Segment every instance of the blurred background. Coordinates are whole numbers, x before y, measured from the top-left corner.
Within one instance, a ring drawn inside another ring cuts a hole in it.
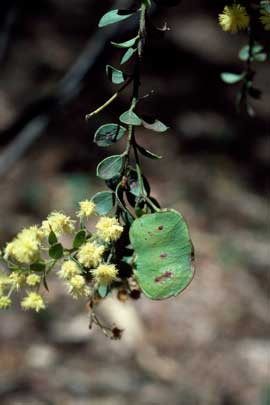
[[[141,143],[165,158],[157,163],[144,160],[143,167],[152,187],[153,194],[164,207],[172,207],[181,211],[188,221],[196,253],[196,277],[188,289],[177,298],[162,302],[152,302],[146,299],[122,303],[111,297],[100,308],[101,318],[126,330],[121,341],[110,341],[98,329],[88,330],[88,314],[83,302],[72,302],[54,279],[50,281],[49,308],[38,316],[20,311],[18,304],[1,314],[0,343],[0,404],[5,405],[74,405],[124,405],[129,404],[152,405],[269,405],[270,356],[269,277],[269,224],[270,80],[269,63],[257,64],[256,86],[263,90],[262,100],[253,103],[256,118],[236,115],[234,102],[237,86],[227,86],[219,79],[222,71],[241,72],[241,64],[237,57],[239,49],[247,42],[246,36],[225,34],[218,25],[217,16],[225,4],[200,0],[183,1],[180,7],[155,11],[152,18],[159,26],[166,20],[171,28],[164,41],[151,42],[145,56],[142,95],[154,91],[142,106],[144,112],[154,114],[172,128],[165,136],[140,130],[138,135]],[[95,146],[92,141],[95,130],[102,123],[115,122],[120,113],[128,107],[129,93],[123,93],[119,99],[99,116],[86,123],[83,116],[104,102],[115,90],[105,76],[105,64],[117,65],[122,52],[107,45],[110,40],[120,41],[131,37],[134,31],[132,20],[128,20],[123,33],[122,25],[97,31],[98,19],[113,6],[113,1],[79,0],[43,0],[37,1],[1,0],[0,14],[0,241],[2,246],[24,226],[40,222],[52,209],[59,209],[71,214],[77,209],[76,202],[104,189],[104,184],[95,177],[95,165],[110,152]],[[119,151],[124,145],[118,144],[113,151]],[[124,7],[131,2],[121,1]]]

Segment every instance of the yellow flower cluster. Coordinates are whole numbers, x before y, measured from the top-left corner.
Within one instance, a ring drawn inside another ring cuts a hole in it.
[[[111,285],[111,283],[117,279],[118,271],[115,265],[113,264],[100,264],[97,268],[91,271],[92,275],[93,275],[96,282],[100,285]]]
[[[68,216],[60,212],[56,211],[54,211],[48,216],[46,220],[42,222],[42,226],[41,228],[44,233],[45,236],[48,236],[52,230],[55,233],[57,237],[64,233],[72,233],[75,229],[74,225],[75,221],[73,220]]]
[[[16,237],[12,242],[8,243],[5,249],[4,258],[6,259],[13,258],[20,263],[25,264],[30,264],[37,260],[39,256],[40,252],[41,245],[41,241],[43,234],[41,230],[36,226],[31,226],[33,227],[23,229]]]
[[[35,274],[31,274],[27,276],[26,280],[26,284],[32,287],[38,285],[41,281],[41,277],[39,275]]]
[[[11,305],[11,299],[7,296],[1,296],[0,299],[0,309],[8,309]]]
[[[67,260],[62,264],[61,269],[58,273],[59,278],[65,280],[70,280],[73,276],[78,275],[81,273],[79,266],[78,266],[74,260]]]
[[[75,221],[61,212],[53,211],[42,223],[41,227],[35,226],[23,229],[6,247],[4,251],[0,253],[2,259],[11,270],[8,276],[4,271],[0,272],[0,309],[8,309],[11,304],[11,294],[16,290],[26,287],[28,291],[26,296],[21,300],[21,307],[25,310],[33,310],[38,312],[46,307],[43,297],[38,292],[42,284],[43,275],[46,276],[59,259],[64,259],[63,263],[57,273],[58,277],[64,281],[71,296],[76,299],[90,296],[93,288],[97,286],[109,286],[117,279],[118,271],[114,263],[104,263],[104,254],[106,250],[109,255],[110,246],[107,245],[114,242],[120,238],[124,229],[116,217],[101,217],[96,225],[96,233],[91,234],[84,225],[80,222],[80,230],[73,239],[73,247],[78,235],[83,235],[82,246],[65,249],[62,245],[59,256],[50,249],[60,244],[55,238],[48,238],[52,230],[57,237],[65,233],[72,233],[75,229]],[[81,219],[86,219],[95,213],[95,205],[90,199],[79,202],[80,209],[76,215]],[[88,272],[91,286],[88,286],[88,278],[83,275]],[[48,259],[45,252],[48,252]]]
[[[12,272],[9,276],[8,278],[9,282],[17,291],[25,284],[26,280],[26,279],[25,275],[18,272]]]
[[[219,16],[219,23],[223,30],[227,32],[235,33],[241,30],[245,30],[248,26],[250,21],[250,17],[248,15],[245,7],[240,5],[241,4],[234,4],[231,6],[225,6],[223,11]]]
[[[123,226],[120,225],[116,217],[101,217],[97,224],[96,223],[97,234],[100,238],[100,239],[106,243],[114,242],[115,241],[119,239],[123,231]]]
[[[79,248],[78,255],[77,255],[79,263],[88,268],[97,267],[98,265],[101,261],[105,248],[104,246],[96,244],[95,242],[87,242],[84,244]]]
[[[45,309],[46,307],[43,299],[41,295],[35,292],[29,292],[27,296],[23,299],[21,303],[21,307],[25,310],[33,309],[34,310],[38,313],[41,309]]]
[[[6,286],[8,286],[10,282],[8,277],[0,275],[0,298],[3,295],[6,288]]]
[[[68,291],[71,296],[76,299],[77,299],[84,296],[89,296],[91,292],[90,288],[86,285],[86,282],[83,276],[79,275],[75,275],[69,280],[68,285]]]
[[[85,200],[80,202],[79,203],[80,210],[77,212],[77,216],[80,218],[88,218],[94,214],[96,205],[91,201],[89,200]]]

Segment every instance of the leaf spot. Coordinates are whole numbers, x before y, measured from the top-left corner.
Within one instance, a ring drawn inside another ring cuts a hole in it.
[[[165,272],[165,273],[159,276],[154,279],[155,282],[158,283],[164,280],[165,279],[171,278],[172,274],[172,272],[168,271]]]
[[[163,228],[163,225],[160,225],[158,228],[158,230],[163,230],[164,226]]]
[[[161,253],[160,256],[161,260],[162,259],[167,257],[167,254],[165,253]]]

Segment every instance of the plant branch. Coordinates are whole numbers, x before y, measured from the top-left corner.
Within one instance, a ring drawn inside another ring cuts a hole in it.
[[[85,116],[85,119],[88,120],[94,116],[102,111],[113,102],[126,87],[132,82],[133,78],[131,78],[133,77],[129,78],[119,90],[113,94],[113,96],[108,99],[105,103],[95,110]]]

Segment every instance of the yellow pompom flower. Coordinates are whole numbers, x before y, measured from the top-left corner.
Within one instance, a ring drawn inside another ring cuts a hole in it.
[[[97,245],[96,243],[92,242],[87,242],[80,247],[77,255],[79,263],[86,267],[90,268],[93,267],[97,267],[98,265],[101,261],[105,248],[101,245]]]
[[[115,265],[113,264],[102,264],[97,267],[98,268],[91,271],[91,272],[94,277],[96,281],[99,285],[109,285],[114,281],[117,279],[118,271]]]
[[[11,305],[11,299],[7,296],[2,296],[0,299],[0,309],[8,309]]]
[[[91,201],[89,200],[85,200],[80,202],[79,203],[80,210],[77,212],[77,216],[80,218],[88,218],[94,214],[96,205]]]
[[[250,17],[248,15],[245,7],[240,5],[241,4],[234,4],[231,6],[225,6],[223,11],[219,16],[219,23],[223,30],[227,32],[235,33],[241,30],[245,30],[248,26],[250,21]]]
[[[26,280],[26,284],[30,286],[34,286],[40,283],[41,279],[41,277],[39,275],[35,274],[31,274],[27,276]]]
[[[112,241],[115,241],[119,239],[122,233],[124,228],[120,224],[117,218],[113,217],[101,217],[97,224],[96,223],[97,234],[104,242],[108,243]]]
[[[68,283],[68,291],[71,296],[76,299],[77,299],[84,296],[89,296],[91,291],[89,287],[86,284],[86,282],[83,276],[79,275],[76,275],[70,279]]]
[[[17,272],[14,272],[10,274],[8,278],[10,284],[12,284],[17,291],[25,284],[26,280],[26,279],[25,275]]]
[[[68,260],[64,262],[61,267],[61,270],[57,273],[60,279],[67,280],[71,279],[73,276],[78,275],[82,272],[81,271],[78,265],[72,260]]]
[[[50,234],[51,230],[57,235],[55,236],[59,236],[64,233],[71,233],[75,230],[74,225],[75,221],[73,220],[68,216],[60,212],[56,211],[55,211],[48,215],[47,220],[46,220],[42,222],[42,226],[41,228],[44,233],[45,236],[48,236]]]
[[[261,14],[260,19],[261,23],[264,25],[264,29],[268,31],[270,30],[270,13],[267,9],[263,8],[261,8],[260,11]],[[267,5],[270,10],[270,0],[267,4]]]
[[[20,263],[26,264],[30,264],[37,260],[39,256],[40,252],[41,244],[42,233],[37,226],[31,226],[33,227],[23,229],[16,237],[13,241],[7,244],[5,251],[4,258],[7,259],[12,257]]]
[[[42,309],[45,309],[46,307],[43,299],[41,295],[35,292],[29,292],[27,296],[23,299],[21,303],[21,307],[25,310],[29,310],[32,309],[38,312]]]

